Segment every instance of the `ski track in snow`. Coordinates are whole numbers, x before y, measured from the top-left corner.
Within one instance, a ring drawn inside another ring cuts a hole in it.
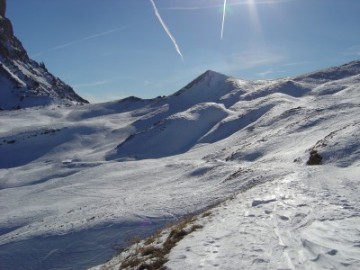
[[[133,98],[108,103],[66,108],[50,107],[0,112],[0,269],[84,269],[104,262],[116,253],[115,249],[126,247],[134,236],[144,237],[189,213],[200,211],[210,205],[236,194],[235,198],[213,209],[213,214],[203,228],[187,236],[171,251],[167,266],[173,269],[223,269],[360,269],[359,180],[359,139],[360,134],[359,109],[359,72],[356,63],[292,79],[246,82],[208,71],[180,91],[168,97],[145,100]],[[305,166],[311,149],[318,151],[324,157],[323,166]]]

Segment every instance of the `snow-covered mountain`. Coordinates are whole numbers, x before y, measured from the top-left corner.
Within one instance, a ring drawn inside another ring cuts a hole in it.
[[[30,59],[27,54],[20,41],[14,36],[12,24],[5,16],[6,1],[2,0],[0,4],[1,9],[0,16],[0,109],[15,109],[38,106],[53,104],[62,104],[66,105],[77,104],[83,104],[88,102],[76,94],[72,88],[56,77],[49,72],[43,63],[38,63]]]
[[[136,236],[145,237],[170,223],[175,223],[190,213],[200,213],[196,218],[176,232],[169,227],[155,237],[139,243],[104,265],[102,269],[120,269],[131,261],[133,270],[156,263],[175,269],[360,269],[360,263],[360,202],[359,198],[360,148],[360,60],[298,77],[266,81],[251,81],[241,80],[208,70],[175,94],[147,100],[134,97],[112,102],[74,107],[44,108],[0,112],[0,237],[0,269],[84,269],[105,262],[122,248],[127,247]],[[151,249],[163,254],[160,264]],[[174,235],[182,235],[175,243]]]

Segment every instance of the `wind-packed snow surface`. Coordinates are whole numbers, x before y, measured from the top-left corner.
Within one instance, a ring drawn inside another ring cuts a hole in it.
[[[297,77],[270,81],[242,81],[209,70],[174,95],[148,100],[132,97],[115,102],[67,108],[45,107],[0,112],[0,269],[85,269],[105,262],[121,248],[128,246],[135,236],[143,237],[189,213],[197,212],[232,195],[233,199],[213,209],[212,216],[203,222],[204,227],[188,235],[171,250],[166,266],[175,269],[360,269],[359,137],[360,133],[360,62],[352,62],[345,65]],[[321,165],[306,165],[311,155],[321,155]],[[111,266],[119,269],[120,263]]]

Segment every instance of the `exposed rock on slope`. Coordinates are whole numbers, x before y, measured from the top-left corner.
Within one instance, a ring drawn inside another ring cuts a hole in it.
[[[2,0],[0,3],[0,90],[0,108],[5,109],[11,109],[47,105],[54,103],[61,104],[89,103],[76,94],[73,89],[58,78],[49,73],[44,64],[40,64],[30,59],[27,54],[21,43],[14,35],[12,24],[9,19],[5,18],[6,1]]]
[[[0,14],[3,18],[5,16],[6,8],[6,1],[4,0],[0,0]]]

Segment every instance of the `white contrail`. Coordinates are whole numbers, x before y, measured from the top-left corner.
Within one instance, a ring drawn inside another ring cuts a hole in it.
[[[49,52],[55,51],[80,43],[93,39],[104,36],[106,36],[121,30],[125,28],[126,27],[119,27],[121,28],[112,29],[99,33],[95,34],[76,40],[71,41],[60,45],[55,46],[49,49],[31,55],[31,57],[37,57]]]
[[[226,9],[227,0],[224,0],[223,11],[222,25],[221,28],[221,40],[223,39],[224,25],[225,21]]]
[[[183,56],[177,43],[175,38],[173,36],[168,28],[162,19],[158,10],[153,0],[150,0],[154,9],[155,14],[162,26],[166,33],[169,37],[173,43],[178,54],[181,56],[182,60],[184,60]]]

